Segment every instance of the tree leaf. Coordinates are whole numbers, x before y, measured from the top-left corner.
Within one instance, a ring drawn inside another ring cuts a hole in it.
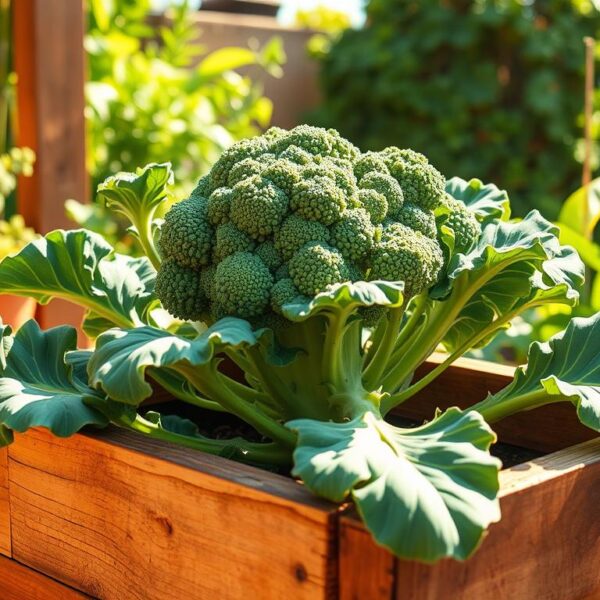
[[[397,307],[402,305],[404,299],[403,295],[404,287],[404,282],[373,281],[367,282],[361,281],[357,282],[348,282],[337,284],[309,299],[304,300],[303,297],[298,297],[295,301],[282,306],[282,314],[291,321],[300,322],[305,320],[314,315],[325,312],[337,312],[348,309],[360,307],[378,306]]]
[[[589,184],[589,188],[585,187],[581,187],[568,197],[563,204],[558,219],[561,225],[565,225],[575,232],[585,237],[591,235],[595,228],[600,218],[600,178],[596,178]],[[583,213],[587,202],[587,215]]]
[[[112,247],[99,235],[83,230],[62,231],[56,230],[28,244],[16,255],[5,258],[0,264],[0,292],[35,298],[38,302],[45,304],[53,298],[61,298],[82,306],[88,309],[91,320],[102,317],[104,328],[115,326],[129,327],[142,324],[149,304],[154,298],[152,294],[155,276],[147,259],[134,259],[114,253]],[[99,328],[88,327],[90,333],[97,333]]]
[[[565,224],[559,222],[557,224],[560,229],[560,243],[572,245],[576,250],[585,264],[592,269],[596,271],[600,271],[600,246],[593,241],[585,237]]]
[[[223,47],[208,54],[199,65],[197,70],[199,75],[204,78],[211,78],[220,75],[226,71],[234,70],[247,65],[255,64],[257,60],[255,53],[248,49],[239,47]]]
[[[107,419],[100,413],[86,404],[86,399],[102,396],[99,392],[93,390],[77,377],[73,377],[72,366],[65,363],[65,354],[75,349],[77,336],[75,329],[67,326],[57,327],[44,332],[40,330],[36,322],[32,320],[26,323],[16,334],[0,379],[0,424],[21,433],[31,427],[47,427],[54,435],[67,438],[88,424],[103,426],[107,424]]]
[[[478,179],[464,180],[458,177],[453,177],[446,182],[446,192],[456,199],[465,203],[475,214],[477,218],[481,223],[486,224],[494,219],[507,220],[510,218],[510,202],[507,192],[498,188],[493,184],[484,184]]]
[[[227,317],[218,321],[195,339],[184,338],[156,328],[142,327],[130,330],[109,330],[98,337],[95,351],[89,362],[88,369],[91,386],[100,387],[114,400],[130,404],[137,405],[152,394],[152,389],[145,377],[147,368],[168,368],[183,363],[199,366],[208,364],[225,348],[237,349],[258,344],[262,335],[272,335],[269,330],[263,329],[255,332],[247,321],[231,317]]]
[[[551,401],[561,400],[570,401],[577,407],[577,413],[582,423],[596,431],[600,431],[600,312],[588,318],[573,318],[565,330],[554,336],[546,343],[535,342],[530,346],[527,366],[518,368],[513,382],[508,386],[482,403],[484,415],[489,410],[495,411],[514,406],[519,410],[527,410]]]
[[[445,557],[465,559],[475,550],[489,524],[500,519],[497,497],[499,461],[491,457],[487,451],[496,438],[478,413],[464,413],[456,408],[451,408],[427,424],[414,429],[402,429],[391,426],[370,411],[344,424],[303,419],[290,422],[288,426],[298,432],[298,445],[294,453],[294,475],[300,477],[308,488],[319,495],[336,502],[352,498],[365,524],[378,543],[388,548],[398,557],[429,562]]]

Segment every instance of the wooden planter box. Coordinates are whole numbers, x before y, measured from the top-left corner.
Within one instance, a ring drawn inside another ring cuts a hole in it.
[[[0,454],[0,554],[0,599],[16,600],[93,597],[118,600],[271,599],[409,600],[457,598],[507,600],[600,598],[600,440],[577,424],[569,407],[554,406],[530,413],[526,429],[521,415],[497,428],[505,440],[538,450],[558,451],[501,472],[503,521],[492,526],[478,553],[465,564],[447,560],[432,567],[398,560],[374,544],[348,506],[339,508],[311,496],[302,486],[285,477],[113,429],[60,440],[39,429],[16,437],[16,442]],[[404,413],[416,416],[433,404],[468,403],[506,384],[510,369],[471,362],[449,369],[421,399],[424,409],[407,406]]]

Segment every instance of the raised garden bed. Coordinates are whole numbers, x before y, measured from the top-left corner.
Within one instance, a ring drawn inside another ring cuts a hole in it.
[[[289,478],[205,454],[146,439],[114,428],[61,440],[40,429],[16,437],[15,443],[3,451],[0,473],[0,552],[8,558],[0,561],[0,591],[1,598],[81,598],[77,591],[102,599],[226,598],[362,599],[515,598],[594,598],[600,596],[600,519],[600,439],[585,440],[594,436],[556,405],[537,410],[529,431],[512,427],[519,435],[508,440],[525,448],[559,450],[502,471],[502,522],[493,525],[477,554],[465,563],[447,560],[433,566],[401,561],[374,544],[347,504],[342,509],[314,497]],[[494,391],[509,382],[511,369],[465,360],[444,373],[420,400],[423,405],[475,401],[486,390]],[[502,434],[521,417],[511,417],[498,428]],[[404,416],[419,416],[407,409]]]

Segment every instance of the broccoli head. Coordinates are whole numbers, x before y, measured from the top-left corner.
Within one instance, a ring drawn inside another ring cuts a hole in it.
[[[288,131],[274,127],[258,137],[238,142],[225,151],[207,175],[203,177],[189,199],[173,206],[166,216],[159,245],[163,258],[156,289],[166,309],[181,319],[216,319],[228,315],[249,319],[254,324],[276,317],[281,322],[282,306],[299,296],[311,297],[339,282],[381,279],[404,282],[407,296],[421,293],[435,283],[444,265],[439,226],[453,230],[458,244],[471,245],[480,233],[479,225],[467,208],[444,194],[444,178],[420,153],[395,148],[363,153],[335,131],[303,125]]]

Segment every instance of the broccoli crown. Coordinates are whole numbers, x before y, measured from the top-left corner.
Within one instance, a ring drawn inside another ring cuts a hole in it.
[[[440,207],[438,224],[455,232],[456,247],[470,246],[480,233],[479,225],[466,206],[446,196],[443,176],[419,153],[392,147],[379,152],[362,153],[335,131],[302,125],[289,131],[273,127],[263,135],[236,143],[224,152],[187,200],[173,206],[166,216],[159,245],[164,260],[155,289],[165,308],[177,317],[186,319],[211,318],[233,315],[259,323],[281,314],[281,307],[299,295],[312,296],[339,282],[380,279],[404,281],[407,294],[417,294],[434,284],[444,264],[434,210]]]

